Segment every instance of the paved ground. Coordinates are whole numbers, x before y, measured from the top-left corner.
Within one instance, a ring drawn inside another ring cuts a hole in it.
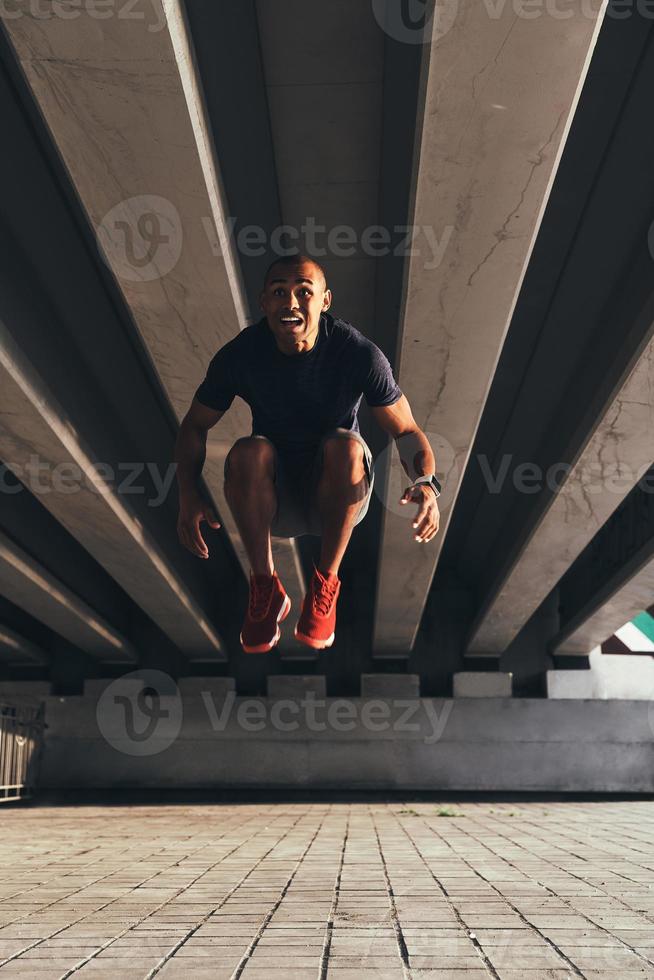
[[[483,804],[394,803],[49,807],[0,810],[0,978],[23,977],[191,978],[377,980],[396,978],[561,978],[654,978],[654,802]]]

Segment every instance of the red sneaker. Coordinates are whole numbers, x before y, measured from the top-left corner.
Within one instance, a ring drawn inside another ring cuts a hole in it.
[[[240,638],[241,645],[246,653],[267,653],[279,642],[281,634],[279,623],[285,619],[291,609],[291,601],[284,589],[276,573],[271,576],[256,576],[250,573],[249,605]]]
[[[301,614],[294,632],[295,637],[301,642],[315,649],[323,649],[329,647],[333,644],[335,636],[336,614],[336,606],[341,584],[339,578],[333,574],[324,577],[314,565],[314,573],[304,600]]]

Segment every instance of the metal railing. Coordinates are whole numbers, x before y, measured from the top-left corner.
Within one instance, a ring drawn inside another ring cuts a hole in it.
[[[36,786],[43,745],[45,724],[45,705],[13,705],[0,701],[0,802],[28,799],[33,795]]]

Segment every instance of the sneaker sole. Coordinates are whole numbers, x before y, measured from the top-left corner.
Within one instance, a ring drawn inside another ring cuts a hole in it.
[[[243,641],[241,633],[240,636],[240,642],[245,653],[266,653],[273,649],[279,641],[281,635],[281,631],[278,625],[277,625],[276,634],[270,642],[253,646],[246,646]],[[288,616],[291,608],[291,600],[287,594],[277,619],[277,624],[281,622]]]
[[[294,635],[300,642],[314,649],[318,649],[319,650],[328,648],[333,645],[335,637],[335,633],[332,633],[330,637],[326,640],[319,640],[309,637],[298,631],[296,626],[294,630]]]

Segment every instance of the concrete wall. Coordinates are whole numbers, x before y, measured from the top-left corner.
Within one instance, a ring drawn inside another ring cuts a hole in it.
[[[576,698],[640,700],[654,702],[654,659],[643,655],[617,655],[603,654],[600,649],[595,649],[589,654],[589,670],[547,670],[547,692],[549,698]],[[652,704],[652,715],[654,718],[654,704]]]
[[[237,698],[232,691],[216,689],[210,692],[163,696],[150,721],[133,702],[133,731],[144,733],[149,723],[154,727],[150,738],[127,736],[125,703],[103,695],[64,699],[47,698],[47,735],[41,785],[50,788],[175,787],[179,788],[280,787],[306,788],[641,792],[654,792],[654,705],[645,701],[614,701],[522,699],[320,699],[314,695],[299,699]]]

